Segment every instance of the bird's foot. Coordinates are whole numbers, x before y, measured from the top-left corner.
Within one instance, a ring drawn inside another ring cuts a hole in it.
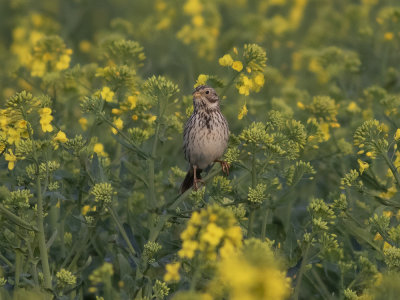
[[[200,188],[199,187],[198,183],[205,184],[205,182],[201,179],[195,179],[193,183],[193,190],[196,191]]]
[[[228,177],[229,173],[230,164],[225,161],[219,160],[215,160],[215,162],[219,162],[221,165],[222,170]]]

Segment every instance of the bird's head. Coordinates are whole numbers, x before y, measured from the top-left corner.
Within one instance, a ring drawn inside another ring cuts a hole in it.
[[[193,100],[194,108],[195,110],[199,110],[203,109],[206,110],[210,110],[219,109],[219,98],[216,92],[212,87],[206,85],[197,86],[193,93]]]

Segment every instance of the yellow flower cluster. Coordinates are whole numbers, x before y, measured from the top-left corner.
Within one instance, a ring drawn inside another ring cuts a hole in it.
[[[252,92],[259,92],[263,86],[265,82],[264,75],[264,71],[266,64],[266,53],[258,46],[254,44],[248,44],[244,46],[243,55],[239,58],[239,53],[237,49],[233,47],[233,54],[236,59],[232,58],[231,54],[226,54],[219,59],[219,65],[224,66],[230,67],[235,71],[239,72],[239,77],[236,83],[236,87],[240,95],[241,94],[247,96]]]
[[[237,86],[237,88],[240,94],[247,96],[250,94],[250,91],[259,92],[265,81],[263,73],[259,73],[254,76],[250,77],[246,76],[248,75],[241,74]]]
[[[191,23],[183,26],[177,34],[178,39],[182,40],[182,42],[188,45],[193,43],[197,49],[197,51],[199,56],[209,59],[213,59],[215,48],[216,50],[217,39],[219,35],[220,20],[221,16],[217,12],[216,3],[209,1],[206,6],[199,0],[187,0],[183,7],[183,13],[186,15],[191,17]]]
[[[21,138],[28,138],[27,126],[27,122],[25,120],[21,119],[10,109],[4,109],[0,111],[0,151],[3,151],[6,143],[11,145],[13,144],[17,145]]]
[[[121,118],[117,118],[115,119],[114,119],[113,123],[116,128],[111,128],[111,130],[114,135],[118,133],[118,130],[122,130],[123,128],[123,120]]]
[[[45,107],[39,110],[40,117],[40,121],[41,127],[43,132],[52,132],[53,130],[53,126],[50,124],[53,119],[53,116],[51,115],[52,111],[51,108]]]
[[[20,23],[19,21],[19,25],[13,30],[12,34],[13,42],[11,46],[11,51],[16,57],[20,65],[26,67],[31,70],[33,66],[34,60],[34,48],[39,41],[47,35],[52,33],[56,29],[58,28],[58,24],[54,23],[54,21],[41,15],[37,13],[32,13]]]
[[[180,278],[179,271],[181,265],[180,262],[174,262],[176,263],[171,263],[166,265],[166,269],[167,273],[164,276],[164,281],[168,282],[175,281],[179,281]]]
[[[60,37],[56,36],[45,36],[36,43],[33,49],[32,60],[29,66],[31,70],[31,75],[37,77],[43,77],[47,71],[48,72],[60,71],[68,68],[70,63],[72,53],[72,49],[67,49],[63,41]]]
[[[287,299],[290,294],[290,279],[286,278],[285,273],[279,261],[267,243],[256,239],[249,239],[245,244],[242,250],[231,255],[221,260],[218,267],[217,276],[210,286],[212,291],[218,295],[228,299],[239,300],[239,299],[254,300],[262,299],[267,300],[280,300]]]
[[[208,79],[209,79],[209,76],[204,74],[200,74],[197,79],[196,84],[195,82],[194,88],[198,87],[196,86],[204,85],[206,84]]]
[[[187,228],[181,234],[182,242],[182,248],[177,254],[182,258],[192,259],[197,254],[202,255],[209,260],[215,260],[218,255],[218,251],[221,257],[226,257],[233,253],[242,243],[242,234],[241,229],[237,224],[233,214],[230,210],[214,205],[199,212],[194,212],[188,223]]]
[[[247,115],[248,111],[246,103],[241,107],[241,108],[238,115],[238,120],[244,119],[242,118]]]
[[[100,157],[106,157],[108,156],[106,152],[104,150],[104,145],[101,143],[96,143],[94,146],[93,151]]]
[[[59,145],[58,143],[64,143],[68,141],[68,139],[66,135],[63,131],[60,130],[56,135],[56,136],[53,137],[54,147],[55,150],[58,149]]]
[[[224,56],[219,59],[219,63],[221,66],[225,66],[232,67],[232,69],[238,72],[241,72],[243,68],[243,64],[241,61],[237,60],[234,61],[231,56],[230,54],[225,54]]]
[[[111,102],[113,101],[114,93],[109,87],[105,86],[105,88],[104,86],[101,92],[101,97],[107,102]]]

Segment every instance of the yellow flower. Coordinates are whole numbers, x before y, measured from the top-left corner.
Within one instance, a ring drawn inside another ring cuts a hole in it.
[[[226,240],[225,240],[223,245],[220,250],[220,254],[222,258],[227,258],[229,257],[235,253],[236,249],[230,241]]]
[[[206,229],[206,232],[202,234],[201,240],[208,243],[213,246],[217,246],[220,242],[224,234],[224,230],[220,227],[218,226],[214,223],[209,223]]]
[[[8,168],[9,170],[13,170],[15,166],[15,163],[17,160],[16,156],[13,154],[11,149],[9,149],[7,154],[6,152],[5,155],[5,160],[8,161]]]
[[[121,130],[123,127],[123,120],[120,118],[116,118],[118,119],[115,119],[113,123],[118,130]],[[111,128],[111,129],[113,133],[113,134],[117,134],[118,131],[114,128]]]
[[[366,156],[371,158],[375,158],[375,154],[369,151],[367,153],[366,151]]]
[[[189,15],[193,15],[201,13],[203,9],[203,6],[199,0],[189,0],[184,4],[183,9],[185,14]]]
[[[87,213],[88,212],[90,211],[90,206],[88,205],[86,205],[82,207],[81,212],[81,213],[84,217]]]
[[[243,69],[243,65],[241,61],[234,61],[232,65],[232,69],[237,70],[235,71],[239,72]]]
[[[46,65],[43,61],[35,60],[34,60],[31,67],[31,76],[36,77],[43,77],[46,70]]]
[[[101,92],[101,96],[104,100],[108,102],[112,102],[113,100],[114,93],[109,87],[105,86],[105,88],[104,86]]]
[[[130,109],[132,110],[136,107],[137,103],[137,97],[135,96],[128,96],[127,100],[130,105]]]
[[[204,85],[206,84],[209,77],[209,76],[204,74],[200,74],[198,77],[196,82],[194,86],[196,88],[197,86]]]
[[[359,169],[361,175],[365,170],[367,170],[369,168],[369,164],[366,162],[361,161],[363,160],[358,159]]]
[[[305,105],[300,101],[297,102],[297,107],[300,109],[304,110],[305,109]]]
[[[182,240],[188,240],[192,238],[197,232],[197,230],[193,225],[189,224],[186,229],[182,232],[180,236]]]
[[[179,272],[180,264],[181,263],[178,262],[169,264],[166,265],[166,269],[167,273],[164,276],[164,281],[169,282],[174,281],[178,281],[180,278]]]
[[[226,230],[226,234],[229,238],[234,244],[235,245],[240,246],[242,242],[243,234],[242,236],[242,231],[240,227],[241,226],[233,226]]]
[[[391,245],[385,241],[384,244],[383,249],[385,250],[391,247]]]
[[[395,141],[396,141],[400,140],[400,129],[397,129],[394,137]]]
[[[223,57],[219,58],[219,64],[222,66],[231,66],[233,64],[233,60],[230,54],[225,54]]]
[[[104,145],[101,143],[96,143],[93,150],[98,156],[102,157],[106,157],[107,155],[106,151],[105,153],[104,150]]]
[[[79,43],[79,47],[80,51],[84,53],[88,53],[90,51],[91,47],[91,43],[89,41],[85,40],[84,40]]]
[[[204,18],[200,15],[199,14],[195,15],[192,19],[192,22],[194,26],[199,27],[203,26],[204,24]]]
[[[246,102],[242,107],[238,115],[238,120],[244,119],[242,118],[247,115],[248,110],[246,104]]]
[[[201,223],[201,216],[199,212],[195,211],[196,212],[193,212],[190,220],[192,224],[196,225],[200,225]]]
[[[389,41],[393,40],[394,36],[393,32],[386,32],[384,35],[384,40]]]
[[[40,118],[40,122],[42,129],[43,132],[52,132],[53,130],[53,128],[51,124],[50,124],[53,119],[52,115],[51,117],[51,112],[52,112],[51,108],[45,107],[39,110]]]
[[[68,138],[67,138],[65,133],[64,132],[60,130],[54,138],[53,140],[56,141],[60,141],[58,142],[64,143],[68,141]]]
[[[241,78],[240,82],[237,86],[238,89],[240,94],[249,95],[250,90],[253,88],[253,84],[252,80],[251,80],[246,76],[241,76]]]
[[[111,112],[112,112],[112,114],[118,115],[122,114],[122,110],[117,108],[113,108]]]
[[[16,125],[18,125],[16,126],[20,129],[26,129],[27,127],[27,121],[25,120],[19,120]]]
[[[78,120],[78,121],[84,131],[85,130],[87,129],[87,124],[88,122],[86,118],[83,117]]]
[[[138,120],[138,116],[135,114],[136,115],[132,115],[132,120],[137,121]]]
[[[389,218],[393,216],[393,212],[391,211],[383,211],[382,215],[383,213],[383,217],[384,216]]]
[[[320,124],[321,131],[323,136],[324,141],[328,141],[330,138],[329,123],[324,123]]]
[[[352,101],[351,101],[348,106],[347,109],[350,112],[355,113],[360,112],[361,109],[359,107],[356,102]]]
[[[18,143],[20,140],[20,131],[17,130],[11,127],[9,127],[7,131],[7,142],[10,144],[18,144]]]
[[[70,63],[71,57],[69,55],[65,54],[64,54],[60,56],[59,60],[56,64],[56,69],[59,70],[63,70],[68,68]]]
[[[261,87],[263,86],[265,81],[264,76],[262,73],[257,74],[254,78],[254,82],[257,87]]]
[[[157,119],[157,116],[151,115],[148,120],[151,124],[152,123]]]
[[[194,257],[195,252],[198,248],[198,243],[197,241],[187,240],[185,241],[183,241],[182,248],[178,253],[178,254],[181,258],[185,258],[185,257],[190,259]]]

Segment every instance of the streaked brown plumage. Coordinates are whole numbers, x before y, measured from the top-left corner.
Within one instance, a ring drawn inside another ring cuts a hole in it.
[[[183,147],[186,160],[190,163],[190,168],[181,186],[181,194],[191,187],[198,188],[198,184],[201,180],[201,171],[214,162],[220,162],[224,172],[228,174],[229,170],[229,166],[226,162],[219,160],[226,149],[228,143],[229,133],[228,123],[220,111],[219,98],[214,89],[209,86],[201,85],[194,90],[193,95],[193,103],[194,109],[193,113],[185,125],[184,132],[184,143]]]

